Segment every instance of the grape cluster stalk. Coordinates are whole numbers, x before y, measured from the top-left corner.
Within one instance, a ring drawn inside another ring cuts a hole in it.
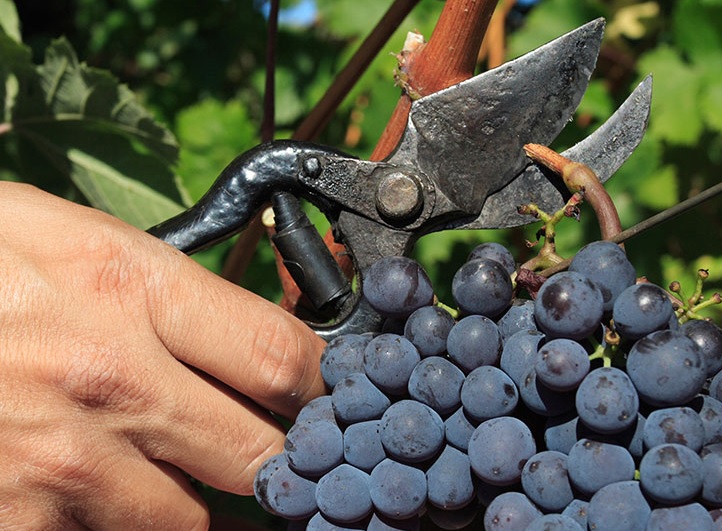
[[[475,247],[453,278],[452,289],[456,311],[437,302],[428,276],[420,264],[408,257],[386,257],[372,265],[362,286],[364,298],[388,320],[382,333],[349,334],[330,340],[321,358],[321,372],[330,393],[308,402],[288,431],[283,453],[267,460],[256,473],[255,496],[264,510],[289,520],[289,529],[346,530],[483,529],[487,531],[717,530],[722,528],[722,330],[711,321],[699,318],[690,304],[678,304],[679,285],[670,292],[639,277],[622,248],[610,241],[588,243],[574,256],[568,269],[549,276],[533,298],[522,298],[513,281],[516,265],[510,250],[492,242]]]

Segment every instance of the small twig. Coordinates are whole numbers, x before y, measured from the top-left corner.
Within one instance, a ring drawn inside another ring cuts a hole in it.
[[[561,176],[566,186],[571,193],[580,192],[584,193],[585,201],[591,205],[596,215],[603,240],[609,240],[622,230],[619,215],[611,198],[601,182],[592,169],[581,163],[572,161],[545,146],[537,144],[528,144],[523,147],[527,155],[534,161],[550,169]]]
[[[722,183],[718,183],[693,196],[642,221],[629,228],[622,231],[608,240],[616,243],[621,243],[629,239],[639,235],[669,220],[690,210],[722,193]],[[571,259],[567,259],[554,266],[539,273],[546,277],[548,277],[567,268],[571,262]]]

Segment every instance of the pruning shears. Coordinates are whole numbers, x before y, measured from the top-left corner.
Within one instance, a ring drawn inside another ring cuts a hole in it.
[[[362,284],[366,269],[380,257],[409,254],[415,241],[424,234],[442,230],[504,228],[530,223],[529,217],[517,213],[517,205],[533,202],[549,212],[561,208],[570,195],[560,179],[527,159],[522,146],[528,143],[549,145],[569,122],[585,92],[600,49],[605,20],[599,18],[523,56],[456,85],[413,102],[402,141],[390,156],[379,162],[361,160],[330,147],[291,140],[268,142],[241,154],[225,168],[209,191],[194,206],[148,231],[189,255],[241,232],[261,208],[271,200],[274,207],[277,233],[274,241],[295,280],[318,309],[332,308],[333,323],[311,323],[318,334],[327,339],[346,333],[379,330],[383,320],[352,288],[323,244],[308,228],[296,199],[303,198],[317,206],[330,221],[336,240],[344,244],[353,260],[357,281]],[[589,166],[604,183],[637,147],[646,129],[651,99],[651,78],[646,78],[608,120],[584,140],[561,154]]]

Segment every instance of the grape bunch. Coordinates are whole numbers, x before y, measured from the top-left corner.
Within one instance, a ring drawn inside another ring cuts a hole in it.
[[[430,280],[420,264],[407,257],[387,257],[370,266],[363,285],[363,297],[388,320],[380,333],[348,334],[329,341],[321,358],[321,372],[330,393],[306,404],[287,434],[283,453],[266,461],[256,473],[255,496],[265,510],[289,520],[289,529],[344,530],[484,529],[488,531],[541,530],[722,530],[722,331],[712,321],[683,317],[673,294],[648,281],[640,281],[622,248],[610,242],[592,242],[581,249],[566,270],[548,277],[532,298],[521,298],[513,281],[516,266],[511,252],[497,243],[477,246],[454,276],[451,289],[458,311],[437,303]]]

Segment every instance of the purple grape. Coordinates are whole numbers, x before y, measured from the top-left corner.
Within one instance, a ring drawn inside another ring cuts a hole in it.
[[[540,288],[535,301],[535,316],[540,329],[550,337],[561,337],[580,340],[589,336],[599,329],[603,312],[603,298],[601,292],[589,278],[576,272],[565,271],[551,276]]]
[[[447,337],[455,321],[449,312],[437,306],[425,306],[413,312],[404,323],[404,336],[414,344],[422,357],[442,354],[446,351]]]
[[[539,507],[546,512],[555,512],[562,511],[574,498],[567,470],[567,457],[564,453],[547,450],[537,453],[528,460],[524,466],[521,476],[521,484],[526,495]]]
[[[674,312],[671,302],[666,292],[659,286],[649,283],[640,283],[629,287],[619,294],[614,304],[613,315],[615,329],[623,338],[634,341],[643,337],[655,331],[668,328],[670,320],[673,316]]]
[[[370,474],[370,493],[373,504],[377,511],[387,517],[395,519],[404,519],[416,516],[427,500],[427,486],[426,477],[423,471],[411,466],[403,464],[387,458],[376,466]]]
[[[696,452],[700,451],[704,443],[705,437],[704,424],[698,414],[692,409],[688,407],[676,407],[655,410],[650,413],[646,421],[643,434],[644,443],[648,449],[660,444],[669,443],[681,444],[687,446]]]
[[[316,487],[316,500],[319,510],[327,517],[333,521],[339,522],[344,524],[358,522],[370,514],[373,508],[369,489],[370,479],[368,474],[348,464],[343,463],[320,478]]]
[[[624,447],[581,438],[571,449],[568,455],[566,464],[571,484],[583,495],[589,497],[606,485],[622,481],[633,480],[635,471],[635,463],[630,453]]]
[[[520,330],[538,330],[534,315],[534,300],[515,299],[509,309],[498,319],[497,323],[503,342]]]
[[[714,522],[708,511],[700,503],[690,503],[690,504],[672,507],[665,507],[654,509],[651,513],[647,526],[646,531],[662,531],[687,529],[697,531],[713,531]]]
[[[516,269],[516,265],[514,257],[508,249],[502,245],[496,242],[487,242],[478,245],[472,250],[467,259],[467,261],[484,258],[494,260],[500,263],[509,274],[510,275],[514,273]]]
[[[402,400],[391,405],[384,413],[381,420],[381,441],[389,456],[403,463],[419,463],[434,457],[443,446],[445,433],[443,421],[439,415],[427,405],[411,400]]]
[[[481,422],[493,418],[509,415],[515,408],[519,399],[517,389],[511,378],[495,366],[481,366],[468,374],[461,388],[461,402],[468,417],[477,422]]]
[[[589,529],[596,531],[645,531],[651,512],[651,508],[642,493],[638,481],[623,481],[606,485],[596,492],[591,498],[587,509]]]
[[[703,489],[700,497],[708,506],[715,507],[722,507],[722,443],[715,443],[703,447],[700,453],[702,459],[703,469]]]
[[[366,346],[363,358],[363,365],[365,373],[372,382],[384,393],[397,396],[406,394],[409,378],[414,368],[421,358],[415,346],[406,337],[388,333],[375,336]]]
[[[547,514],[534,520],[526,527],[525,531],[585,531],[573,518],[560,514]]]
[[[321,356],[320,365],[321,373],[324,381],[331,390],[340,380],[353,373],[364,372],[364,351],[371,338],[369,336],[357,334],[347,334],[335,338],[328,342]]]
[[[420,361],[413,370],[408,382],[408,391],[411,398],[429,406],[441,415],[445,415],[457,409],[461,403],[460,393],[465,380],[464,373],[455,365],[447,359],[439,356],[430,356]]]
[[[338,382],[332,392],[332,405],[336,418],[342,422],[348,424],[369,420],[379,419],[390,404],[389,398],[373,384],[364,373],[354,373]]]
[[[319,477],[343,462],[343,434],[336,424],[325,420],[316,420],[293,425],[286,434],[284,445],[284,454],[292,470],[306,477]]]
[[[489,318],[479,315],[471,315],[462,319],[453,326],[449,333],[447,340],[447,349],[449,356],[461,369],[467,373],[481,366],[496,364],[500,356],[503,347],[501,335],[496,324]]]
[[[344,458],[346,462],[368,473],[387,456],[381,441],[381,424],[380,420],[370,420],[349,425],[345,430],[343,434],[344,450]]]
[[[445,437],[447,442],[451,445],[465,452],[468,450],[468,444],[471,437],[478,424],[471,420],[465,412],[463,406],[444,420],[445,430]]]
[[[576,394],[576,408],[581,421],[593,430],[603,434],[617,433],[624,430],[636,422],[639,405],[639,398],[631,379],[624,371],[613,367],[601,367],[590,372],[581,383]]]
[[[484,481],[493,485],[510,485],[520,480],[522,469],[527,460],[536,453],[536,445],[530,429],[519,419],[507,416],[488,420],[480,424],[473,433],[469,443],[468,453],[472,468],[477,476]]]
[[[288,463],[284,455],[278,454],[266,460],[260,467],[256,474],[254,482],[254,492],[256,499],[263,509],[272,514],[291,520],[298,520],[308,518],[318,510],[315,498],[316,483],[297,474],[289,468]]]
[[[627,358],[626,370],[641,398],[649,404],[662,407],[683,405],[690,400],[701,391],[706,379],[706,369],[703,355],[695,342],[682,333],[669,330],[660,330],[652,333],[638,340],[631,348]]]
[[[707,371],[707,376],[712,377],[722,370],[722,331],[717,325],[710,321],[702,320],[691,320],[681,325],[681,331],[696,343],[704,355]]]
[[[451,446],[447,445],[439,456],[426,472],[428,488],[428,501],[433,505],[440,508],[452,510],[461,508],[469,504],[474,497],[474,486],[469,459],[466,454]]]
[[[452,295],[459,307],[464,313],[482,315],[492,318],[499,316],[508,308],[512,301],[513,291],[510,275],[498,261],[482,258],[466,262],[458,269],[452,281]]]
[[[419,308],[432,304],[434,295],[432,284],[427,274],[421,265],[413,259],[402,256],[390,256],[380,258],[367,269],[362,288],[363,295],[372,307],[381,315],[387,317],[406,317]]]
[[[535,365],[538,354],[539,344],[544,340],[545,336],[542,332],[535,330],[522,330],[512,335],[509,339],[505,341],[499,361],[499,366],[514,382],[519,387],[524,384],[525,377],[530,368]]]
[[[577,388],[589,371],[590,367],[589,356],[583,346],[574,340],[561,338],[551,340],[543,345],[539,351],[539,355],[536,361],[535,368],[539,382],[555,391],[569,391]]]
[[[634,267],[628,259],[623,249],[617,244],[606,241],[597,241],[584,245],[572,259],[569,270],[583,274],[590,278],[599,289],[603,298],[604,312],[611,312],[615,301],[621,292],[636,282],[636,272]]]
[[[525,530],[530,523],[543,514],[526,495],[518,492],[509,491],[499,495],[489,504],[484,515],[484,531],[510,531]]]
[[[649,449],[640,462],[639,469],[641,486],[647,496],[660,503],[677,505],[685,503],[693,498],[702,490],[704,474],[702,460],[698,454],[686,446],[666,443]]]

